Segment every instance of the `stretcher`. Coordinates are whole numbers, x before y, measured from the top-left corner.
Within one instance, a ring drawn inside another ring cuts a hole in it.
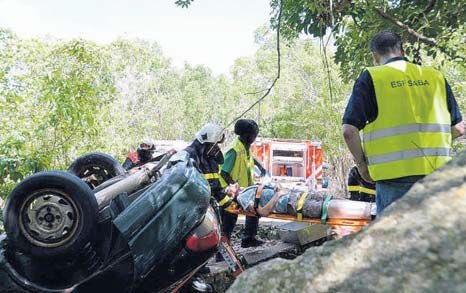
[[[303,217],[302,211],[304,202],[309,194],[306,191],[300,196],[297,208],[297,216],[286,214],[270,214],[265,218],[271,218],[296,222],[319,223],[324,223],[330,226],[335,233],[341,236],[356,232],[360,230],[371,222],[369,219],[359,219],[329,218],[327,217],[328,213],[328,207],[333,195],[327,195],[323,203],[322,218],[309,218]],[[258,216],[257,209],[265,185],[260,184],[257,188],[255,194],[254,209],[256,213],[245,213],[243,209],[242,210],[236,202],[225,210],[230,213],[239,214],[256,217]]]
[[[325,221],[315,218],[306,218],[295,216],[284,214],[270,214],[264,218],[269,218],[296,222],[319,223],[324,223],[329,225],[335,231],[342,230],[347,231],[352,233],[356,232],[360,230],[371,222],[371,220],[361,219],[328,219]],[[239,215],[257,217],[257,215],[252,213],[246,213],[241,209],[226,209],[227,212]]]

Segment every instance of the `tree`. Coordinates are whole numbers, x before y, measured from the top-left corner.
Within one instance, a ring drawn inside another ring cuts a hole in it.
[[[0,106],[0,193],[7,192],[15,183],[31,173],[48,168],[63,169],[84,148],[90,148],[94,139],[99,133],[103,126],[100,109],[113,100],[113,83],[106,63],[108,59],[98,46],[90,42],[79,40],[68,42],[57,42],[34,39],[23,40],[16,37],[11,33],[3,30],[0,34]]]
[[[423,50],[430,57],[434,58],[438,55],[459,64],[464,64],[466,57],[466,49],[464,45],[464,36],[466,32],[466,4],[464,0],[416,0],[412,1],[396,0],[385,1],[377,0],[359,0],[355,1],[343,0],[318,0],[314,1],[298,0],[271,0],[271,7],[276,12],[280,6],[280,1],[284,1],[281,28],[284,35],[292,40],[302,33],[322,39],[327,34],[331,34],[335,39],[336,50],[335,57],[336,62],[341,66],[343,76],[348,79],[356,77],[363,67],[372,64],[368,48],[370,40],[375,33],[385,29],[390,29],[400,33],[405,43],[405,49],[414,61],[420,62]],[[277,19],[273,17],[270,22],[274,28],[277,23]]]
[[[368,48],[371,37],[380,31],[388,29],[401,33],[407,54],[417,63],[421,63],[421,56],[423,51],[427,52],[427,56],[436,58],[438,54],[443,58],[463,65],[466,60],[466,48],[464,44],[464,37],[466,33],[466,4],[464,0],[357,0],[353,1],[347,0],[271,0],[272,15],[271,22],[272,29],[277,27],[280,7],[283,6],[281,16],[282,21],[281,28],[282,34],[289,39],[296,39],[300,34],[304,34],[322,39],[327,35],[334,38],[336,47],[335,60],[341,67],[344,79],[354,79],[361,70],[372,63]],[[179,0],[174,4],[187,9],[195,0]]]

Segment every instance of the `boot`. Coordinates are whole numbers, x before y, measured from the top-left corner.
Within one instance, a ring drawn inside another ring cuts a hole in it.
[[[264,241],[256,239],[257,238],[246,238],[241,241],[241,247],[243,248],[252,247],[256,247],[260,246],[264,244]]]

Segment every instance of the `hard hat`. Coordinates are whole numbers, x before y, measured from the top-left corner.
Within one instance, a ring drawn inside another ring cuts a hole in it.
[[[208,124],[204,125],[196,135],[196,139],[202,144],[207,143],[220,143],[222,142],[224,138],[223,129],[222,127],[216,124],[212,123],[206,123]]]
[[[155,150],[155,144],[153,140],[149,138],[144,138],[141,142],[139,148],[143,150]]]
[[[239,119],[235,124],[234,130],[235,134],[242,136],[243,135],[255,135],[257,136],[259,132],[259,128],[257,124],[254,120],[248,119]]]

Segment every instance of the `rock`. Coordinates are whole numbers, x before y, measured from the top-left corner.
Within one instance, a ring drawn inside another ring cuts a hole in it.
[[[230,272],[229,272],[227,264],[224,262],[217,262],[213,261],[209,262],[208,267],[211,271],[207,274],[203,274],[202,277],[214,288],[214,292],[225,292],[229,286],[233,283],[234,280]]]
[[[401,199],[386,209],[381,217],[358,233],[336,241],[327,242],[322,246],[308,249],[303,255],[291,260],[275,259],[261,264],[243,273],[230,288],[230,292],[391,292],[408,292],[417,291],[440,292],[466,292],[466,166],[466,152],[462,152],[452,161],[419,182]]]

